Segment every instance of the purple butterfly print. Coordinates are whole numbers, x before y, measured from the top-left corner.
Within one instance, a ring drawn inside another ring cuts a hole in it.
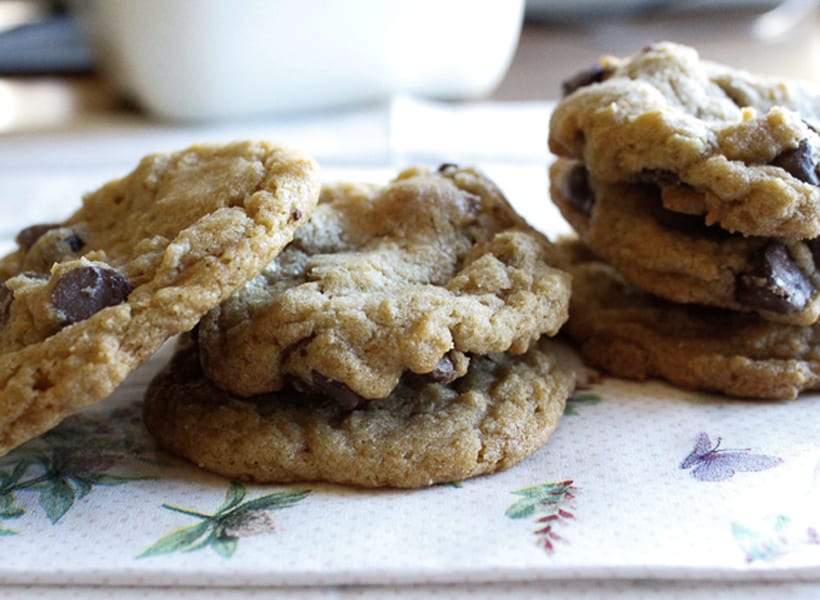
[[[686,469],[693,468],[690,475],[701,481],[722,481],[730,478],[738,471],[749,472],[766,470],[782,463],[782,459],[778,457],[751,453],[750,448],[740,449],[719,449],[722,438],[718,437],[717,442],[713,447],[707,434],[702,432],[698,434],[694,448],[681,462],[679,468]]]

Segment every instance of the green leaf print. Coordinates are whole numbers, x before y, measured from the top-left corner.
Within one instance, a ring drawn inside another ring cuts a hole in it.
[[[35,495],[38,504],[52,524],[58,523],[77,502],[93,492],[96,486],[118,485],[151,478],[144,475],[125,475],[109,473],[110,470],[127,461],[150,462],[154,445],[143,442],[147,437],[142,428],[139,405],[135,404],[127,409],[119,409],[116,427],[110,415],[100,415],[93,417],[75,416],[65,420],[61,425],[0,458],[0,535],[12,535],[20,532],[3,527],[3,521],[21,517],[26,513],[27,504],[23,499],[27,494]]]
[[[235,482],[232,482],[223,502],[217,510],[218,513],[225,512],[234,508],[240,504],[246,495],[246,490],[244,486]]]
[[[582,407],[591,406],[595,405],[601,402],[601,398],[598,394],[586,391],[583,391],[579,389],[573,395],[568,398],[563,415],[571,416],[575,416],[579,415],[578,409]]]
[[[191,552],[209,547],[216,553],[224,558],[231,558],[237,549],[239,540],[243,537],[268,533],[274,531],[274,521],[268,511],[284,509],[300,502],[309,494],[310,490],[293,492],[289,491],[277,492],[246,501],[247,489],[242,485],[232,481],[223,501],[212,515],[170,504],[163,504],[163,508],[199,519],[200,523],[175,530],[161,538],[136,557],[143,558],[178,552]]]
[[[737,522],[731,523],[731,533],[745,555],[746,562],[764,561],[770,562],[791,551],[803,545],[809,544],[820,545],[820,538],[814,525],[801,521],[796,521],[787,515],[779,514],[768,516],[751,526]]]
[[[194,525],[177,529],[161,538],[138,556],[138,558],[189,550],[203,536],[210,530],[210,524],[206,521]]]
[[[281,492],[267,495],[250,501],[246,503],[239,509],[235,512],[242,512],[262,510],[274,510],[286,508],[299,502],[305,498],[307,492]]]
[[[21,516],[25,511],[23,508],[15,504],[15,498],[13,494],[7,492],[7,493],[0,494],[0,519],[13,519]]]
[[[554,541],[562,539],[555,531],[554,525],[575,517],[568,509],[574,497],[575,488],[571,479],[559,482],[553,482],[538,484],[516,490],[511,493],[522,497],[509,505],[504,514],[510,519],[523,519],[540,515],[535,520],[537,527],[533,532],[536,537],[537,544],[548,552],[554,551]]]
[[[221,537],[215,536],[211,544],[212,549],[218,554],[225,558],[231,558],[236,550],[238,543],[238,538]]]
[[[40,492],[38,502],[44,510],[52,524],[56,523],[71,507],[74,503],[75,499],[75,492],[71,485],[63,479],[58,478],[49,480],[35,487]]]

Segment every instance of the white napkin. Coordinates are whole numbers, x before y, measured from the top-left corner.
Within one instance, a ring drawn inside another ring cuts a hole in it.
[[[217,598],[222,587],[273,586],[408,586],[407,593],[444,583],[477,595],[479,582],[492,582],[498,598],[509,587],[524,596],[559,589],[571,594],[612,588],[622,594],[685,591],[716,597],[732,590],[713,584],[697,588],[695,581],[729,582],[752,597],[764,588],[748,584],[786,582],[797,596],[810,597],[820,579],[820,395],[805,395],[792,402],[748,402],[679,389],[659,382],[632,383],[606,377],[577,390],[556,433],[541,450],[518,466],[496,475],[415,491],[363,490],[320,484],[276,486],[234,484],[156,451],[139,418],[139,403],[146,384],[167,355],[168,350],[137,371],[109,400],[70,419],[54,431],[0,459],[0,585],[174,586],[206,588]],[[552,235],[569,229],[547,198],[547,103],[450,105],[400,98],[387,105],[272,123],[249,123],[180,129],[120,121],[89,129],[0,137],[0,168],[3,251],[11,249],[13,234],[25,225],[64,217],[78,205],[81,194],[128,170],[147,152],[180,148],[195,141],[266,137],[299,145],[320,159],[326,180],[363,179],[383,182],[410,163],[463,162],[483,167],[533,225]],[[229,528],[217,517],[263,496],[269,503]],[[716,467],[729,465],[737,472],[714,482]],[[746,471],[755,460],[766,469]]]

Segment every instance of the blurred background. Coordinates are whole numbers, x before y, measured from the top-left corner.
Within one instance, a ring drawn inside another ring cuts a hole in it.
[[[820,13],[817,0],[472,0],[401,1],[335,0],[268,1],[242,0],[0,0],[0,132],[50,129],[113,115],[161,120],[232,119],[333,108],[404,93],[449,101],[540,101],[557,99],[562,80],[594,62],[602,54],[627,55],[656,40],[672,40],[696,46],[703,56],[755,72],[820,82]],[[252,6],[264,13],[253,16]],[[239,39],[228,34],[235,28]]]
[[[495,97],[499,99],[528,99],[558,95],[560,82],[571,70],[593,62],[603,53],[624,56],[632,54],[646,44],[660,40],[676,41],[696,47],[703,57],[764,75],[820,82],[820,2],[815,0],[635,0],[527,0],[527,19],[512,67]],[[544,84],[531,83],[532,74]]]

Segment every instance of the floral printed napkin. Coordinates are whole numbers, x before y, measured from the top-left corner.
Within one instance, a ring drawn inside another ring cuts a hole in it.
[[[639,578],[820,579],[820,482],[816,424],[820,398],[807,396],[789,404],[740,402],[676,389],[654,382],[639,385],[597,376],[574,392],[557,432],[542,450],[520,465],[500,474],[416,491],[364,490],[318,484],[263,486],[223,480],[158,451],[141,425],[140,401],[143,388],[163,358],[162,354],[128,380],[108,402],[65,421],[58,427],[0,460],[0,532],[4,559],[0,565],[0,581],[6,584],[111,583],[121,585],[309,585],[468,582],[518,579]]]
[[[682,390],[658,381],[636,383],[610,378],[578,366],[582,376],[555,434],[541,450],[518,466],[495,475],[414,491],[364,490],[324,484],[252,485],[216,477],[158,450],[141,424],[140,403],[146,384],[172,353],[169,346],[134,374],[108,400],[70,418],[56,428],[0,459],[0,586],[174,586],[207,589],[265,586],[416,586],[524,582],[523,594],[543,580],[570,587],[580,581],[731,581],[741,585],[820,581],[820,395],[805,395],[791,402],[753,402]],[[24,225],[65,216],[76,204],[80,193],[102,183],[114,169],[86,165],[84,169],[1,171],[5,199],[17,207],[0,226],[3,252],[11,247],[14,232]],[[511,154],[503,163],[479,154],[474,156],[528,219],[551,236],[567,228],[546,198],[545,162]],[[403,165],[432,158],[417,148],[385,166],[354,165],[326,170],[327,180],[366,178],[382,182]]]

